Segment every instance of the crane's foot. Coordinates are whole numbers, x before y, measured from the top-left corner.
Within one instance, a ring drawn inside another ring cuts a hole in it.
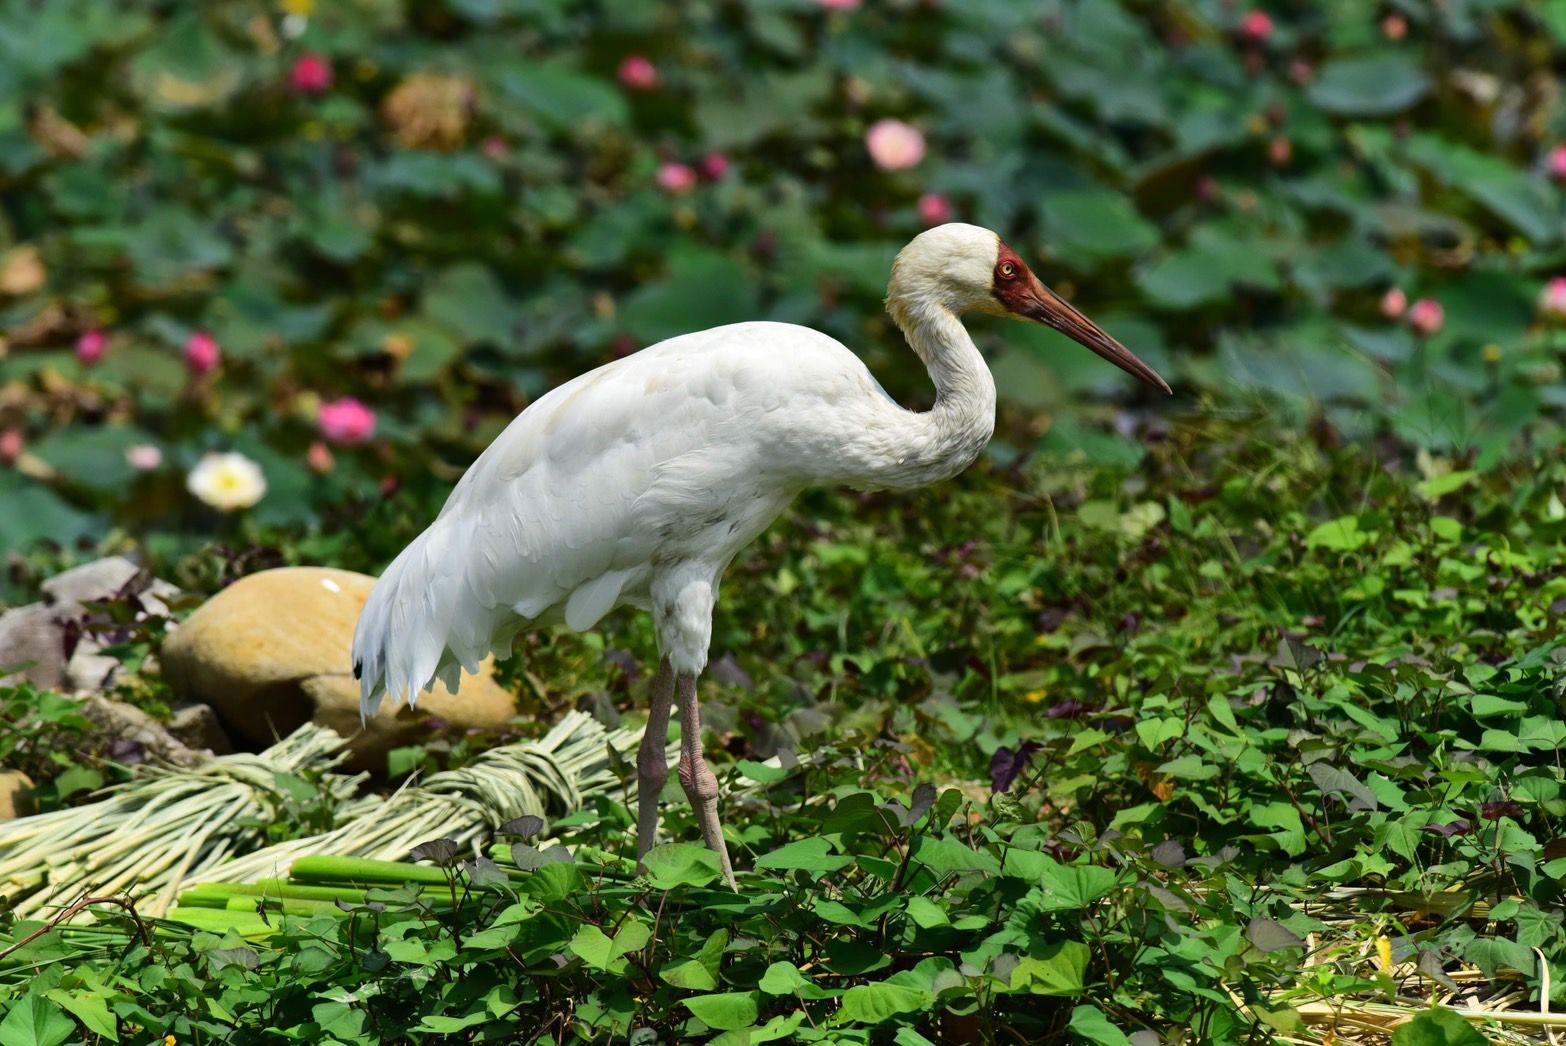
[[[696,814],[706,845],[718,855],[723,876],[727,884],[738,893],[737,886],[718,814],[717,804],[718,782],[703,758],[700,720],[695,674],[680,673],[676,676],[675,689],[682,722],[681,752],[678,773],[683,788]]]
[[[724,881],[737,893],[737,885],[718,813],[718,782],[699,754],[692,761],[687,754],[681,757],[678,772],[683,788],[696,814],[706,846],[718,855]]]
[[[674,672],[665,658],[651,684],[649,715],[637,756],[638,780],[638,821],[637,850],[638,862],[655,844],[658,825],[658,809],[660,796],[668,774],[666,749],[674,687]]]

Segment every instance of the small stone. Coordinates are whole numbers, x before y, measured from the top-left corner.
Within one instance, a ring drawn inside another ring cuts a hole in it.
[[[88,643],[89,637],[84,636],[66,667],[63,680],[64,688],[74,694],[103,692],[114,686],[121,664],[117,658],[96,652],[97,642]]]
[[[223,729],[214,710],[209,705],[197,703],[176,709],[167,727],[170,734],[182,743],[193,749],[205,750],[217,755],[231,754],[235,750],[232,743]]]
[[[34,783],[25,773],[15,770],[0,770],[0,821],[10,820],[31,815],[37,812],[36,803],[28,793],[34,787]]]
[[[289,567],[249,574],[209,600],[167,637],[162,648],[162,673],[177,697],[210,705],[234,740],[265,747],[310,720],[350,737],[350,767],[383,772],[388,749],[413,743],[428,735],[422,719],[429,715],[457,728],[501,728],[516,712],[512,694],[492,679],[492,660],[484,661],[478,676],[465,676],[457,696],[438,683],[433,692],[419,695],[417,712],[409,712],[403,702],[387,698],[376,715],[361,730],[358,685],[352,675],[352,639],[358,616],[376,580],[370,576],[331,568]]]
[[[65,654],[65,623],[53,608],[40,602],[0,613],[0,685],[13,685],[21,679],[42,690],[59,690],[64,680],[66,663]],[[17,672],[6,673],[5,667],[28,666]]]

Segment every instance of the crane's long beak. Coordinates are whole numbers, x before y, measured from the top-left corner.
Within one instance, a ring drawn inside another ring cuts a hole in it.
[[[1167,394],[1173,394],[1170,386],[1157,372],[1109,334],[1034,277],[1022,308],[1015,310],[1064,334],[1137,378]]]

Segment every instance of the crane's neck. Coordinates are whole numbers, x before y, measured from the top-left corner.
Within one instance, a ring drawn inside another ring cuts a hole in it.
[[[886,449],[877,484],[892,487],[913,487],[941,481],[962,471],[975,460],[993,434],[997,391],[989,369],[955,311],[934,296],[894,294],[888,300],[889,313],[925,366],[937,390],[936,402],[930,412],[904,412],[900,423],[890,435],[893,442]]]

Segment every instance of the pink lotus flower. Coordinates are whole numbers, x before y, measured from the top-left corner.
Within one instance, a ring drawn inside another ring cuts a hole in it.
[[[670,194],[684,194],[695,188],[697,181],[697,174],[694,168],[686,164],[674,162],[669,162],[659,166],[656,177],[657,185]]]
[[[845,11],[857,9],[860,6],[861,0],[815,0],[818,6],[828,10]]]
[[[873,162],[881,169],[891,171],[907,169],[915,166],[923,160],[926,148],[925,138],[918,128],[901,120],[891,119],[882,119],[870,126],[865,135],[866,148]]]
[[[324,93],[329,90],[333,81],[333,71],[329,60],[325,56],[315,52],[305,52],[296,59],[289,72],[289,87],[298,94],[312,95]]]
[[[917,202],[917,211],[922,222],[927,226],[934,226],[944,224],[950,220],[952,211],[949,201],[941,194],[933,192],[928,192],[921,195]]]
[[[208,333],[203,331],[197,331],[190,336],[185,345],[184,358],[187,368],[193,375],[200,376],[210,373],[220,364],[221,354],[217,341]]]
[[[629,55],[623,59],[618,68],[617,77],[621,85],[628,90],[643,92],[650,91],[656,88],[660,81],[660,75],[655,65],[644,55]]]
[[[15,462],[22,452],[25,442],[21,429],[9,428],[0,432],[0,463],[9,465]]]
[[[1429,336],[1438,332],[1444,324],[1444,310],[1438,302],[1430,298],[1421,298],[1409,308],[1407,316],[1410,326],[1420,335]]]
[[[342,444],[351,445],[363,443],[373,435],[376,419],[374,412],[358,400],[350,397],[322,403],[318,408],[317,421],[323,435],[330,441]]]
[[[324,442],[318,440],[311,443],[306,454],[306,463],[311,470],[320,474],[324,474],[332,470],[335,464],[333,455],[328,447]]]
[[[1383,35],[1387,40],[1395,42],[1401,40],[1406,36],[1408,25],[1406,17],[1399,12],[1393,12],[1386,15],[1381,22],[1381,28]]]
[[[100,361],[104,356],[107,344],[106,334],[100,329],[91,329],[81,334],[77,340],[75,354],[78,361],[85,366],[90,366]]]
[[[726,174],[731,164],[725,153],[714,151],[704,156],[700,162],[700,167],[702,175],[713,181],[721,180]]]
[[[1272,19],[1265,11],[1258,9],[1253,9],[1245,15],[1240,24],[1239,31],[1241,36],[1254,41],[1264,41],[1271,36],[1274,26]]]
[[[507,155],[509,147],[506,139],[498,135],[491,135],[484,138],[481,144],[481,149],[485,156],[493,161],[502,160]]]
[[[125,451],[125,460],[132,468],[141,471],[151,471],[156,469],[162,464],[163,456],[161,450],[155,444],[137,443],[127,447]]]
[[[1380,307],[1382,314],[1389,319],[1396,319],[1402,316],[1406,310],[1408,305],[1407,297],[1404,291],[1397,287],[1393,287],[1386,291],[1381,300]]]
[[[1541,292],[1538,302],[1538,310],[1541,316],[1552,321],[1566,320],[1566,276],[1556,276],[1549,280]]]
[[[1288,137],[1279,135],[1271,140],[1268,147],[1268,160],[1275,167],[1286,167],[1292,159],[1292,143]]]
[[[1549,175],[1554,181],[1566,181],[1566,145],[1557,145],[1549,153],[1546,164]]]

